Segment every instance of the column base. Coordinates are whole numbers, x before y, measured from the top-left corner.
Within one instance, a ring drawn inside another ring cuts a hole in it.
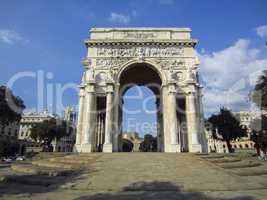
[[[180,145],[178,144],[167,144],[169,145],[165,145],[164,153],[165,152],[174,153],[181,152]]]
[[[190,150],[190,152],[195,153],[201,153],[202,151],[201,144],[192,144]]]
[[[92,152],[92,145],[90,144],[82,144],[81,147],[80,153],[88,153]]]
[[[103,147],[103,152],[110,153],[112,153],[112,147],[113,149],[112,144],[104,144]]]
[[[81,144],[75,144],[75,146],[73,148],[73,152],[77,153],[81,152]]]

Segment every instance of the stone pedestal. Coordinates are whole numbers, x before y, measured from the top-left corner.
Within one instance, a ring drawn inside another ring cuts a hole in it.
[[[104,144],[103,147],[103,152],[108,153],[112,153],[113,151],[113,149],[112,144]]]
[[[78,153],[81,152],[81,144],[75,144],[73,151],[74,152]]]
[[[190,152],[197,153],[203,152],[202,151],[202,149],[201,144],[192,144],[191,147]]]
[[[81,147],[81,151],[79,152],[84,153],[88,153],[93,152],[92,145],[90,144],[82,144]]]
[[[176,153],[181,152],[181,148],[179,144],[167,144],[169,145],[165,145],[165,151],[164,152],[172,153]]]

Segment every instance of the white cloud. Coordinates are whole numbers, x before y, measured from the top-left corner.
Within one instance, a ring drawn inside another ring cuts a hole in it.
[[[204,101],[203,101],[207,114],[217,111],[220,106],[224,106],[234,110],[243,109],[250,109],[250,105],[248,102],[248,96],[255,83],[260,73],[265,69],[267,69],[267,58],[261,58],[262,50],[250,47],[250,40],[239,39],[235,44],[223,50],[211,53],[202,53],[198,54],[201,60],[200,71],[205,88],[204,91]]]
[[[112,22],[126,24],[130,22],[130,16],[121,14],[119,13],[112,12],[110,15],[109,20]]]
[[[14,31],[8,30],[0,30],[0,42],[3,42],[9,44],[14,44],[16,42],[23,41],[23,40],[22,36],[18,33]]]
[[[267,37],[267,25],[262,25],[264,26],[260,26],[256,28],[256,32],[258,36],[263,37],[261,38]]]

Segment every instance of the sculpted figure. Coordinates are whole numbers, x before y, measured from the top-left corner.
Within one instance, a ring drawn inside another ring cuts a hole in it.
[[[93,81],[94,79],[95,71],[94,73],[94,68],[91,66],[90,66],[87,71],[87,78],[89,81]]]
[[[174,79],[174,72],[172,67],[169,68],[168,79],[171,81],[175,80]]]

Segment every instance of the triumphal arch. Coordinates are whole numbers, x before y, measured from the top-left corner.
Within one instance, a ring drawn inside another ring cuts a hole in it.
[[[197,41],[191,38],[191,30],[188,28],[92,28],[90,31],[90,38],[85,41],[88,54],[82,61],[85,69],[80,87],[79,110],[75,151],[80,152],[117,152],[121,151],[121,134],[123,95],[131,86],[136,85],[146,86],[152,90],[156,97],[158,127],[157,128],[157,148],[159,152],[202,152],[206,151],[206,141],[203,131],[203,116],[201,98],[201,89],[198,78],[198,68],[199,62],[195,54],[194,49]]]

